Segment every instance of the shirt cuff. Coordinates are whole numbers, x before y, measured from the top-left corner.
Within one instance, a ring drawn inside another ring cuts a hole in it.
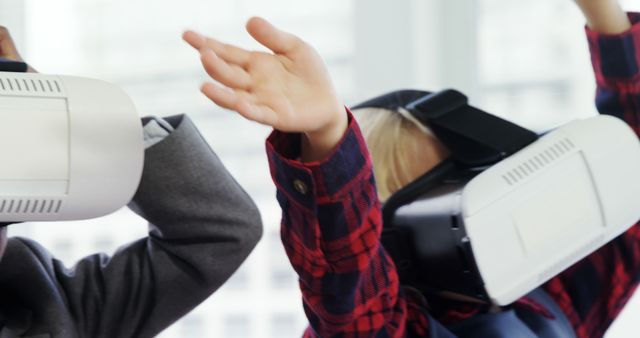
[[[360,177],[369,179],[372,166],[364,138],[351,112],[347,108],[348,120],[348,127],[342,139],[327,157],[321,161],[305,163],[300,160],[301,134],[284,133],[276,130],[267,139],[266,146],[272,178],[279,191],[285,194],[287,198],[310,210],[314,210],[317,203],[324,203],[339,199],[343,193],[348,193],[350,185],[358,183]]]
[[[640,62],[640,13],[628,13],[632,26],[630,29],[620,34],[604,34],[596,32],[586,27],[586,31],[594,69],[598,85],[607,87],[615,86],[618,82],[630,79],[638,75]]]
[[[143,127],[144,140],[144,144],[145,150],[160,142],[170,135],[174,128],[167,122],[163,119],[158,117],[151,117]]]

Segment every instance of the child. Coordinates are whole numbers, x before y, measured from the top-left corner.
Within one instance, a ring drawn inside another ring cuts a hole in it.
[[[145,119],[145,164],[140,185],[130,206],[135,212],[149,221],[149,236],[122,247],[110,258],[101,253],[86,257],[69,269],[36,242],[21,238],[7,238],[4,224],[0,226],[0,337],[119,337],[153,337],[205,300],[231,276],[255,246],[261,234],[261,220],[257,209],[249,197],[235,181],[209,147],[189,118],[181,115],[163,119]],[[7,30],[0,27],[0,57],[21,61]]]
[[[304,332],[307,337],[577,337],[601,337],[634,291],[640,270],[640,228],[636,225],[626,233],[557,276],[535,291],[538,302],[526,296],[510,307],[496,309],[474,300],[427,299],[400,285],[394,265],[379,241],[382,224],[378,196],[384,199],[431,168],[446,156],[446,149],[429,133],[394,111],[358,112],[373,159],[369,158],[365,140],[351,114],[341,107],[321,59],[312,48],[295,36],[278,30],[262,19],[254,18],[247,23],[247,30],[255,39],[275,53],[250,52],[188,31],[184,39],[201,52],[203,64],[207,72],[224,87],[208,83],[201,88],[205,95],[220,106],[236,111],[248,119],[274,127],[275,131],[267,140],[267,150],[278,199],[283,210],[282,239],[292,264],[299,275],[305,310],[311,326]],[[598,107],[602,113],[618,116],[636,128],[640,104],[640,15],[632,14],[627,17],[615,0],[577,0],[590,25],[587,31],[598,85]],[[377,190],[373,178],[373,167],[380,185]],[[495,310],[504,316],[494,316]]]

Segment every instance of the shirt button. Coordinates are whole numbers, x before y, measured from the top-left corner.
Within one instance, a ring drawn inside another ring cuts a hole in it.
[[[302,181],[298,179],[297,179],[293,181],[293,185],[296,191],[303,195],[306,195],[308,191],[308,188],[306,184]]]

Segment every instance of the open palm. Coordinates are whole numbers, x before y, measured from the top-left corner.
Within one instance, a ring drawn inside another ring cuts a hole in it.
[[[251,120],[268,125],[285,132],[312,132],[323,129],[334,122],[339,114],[344,114],[344,109],[337,98],[334,88],[322,59],[314,49],[296,36],[279,30],[262,18],[252,18],[247,24],[247,30],[254,39],[272,51],[273,53],[250,51],[212,39],[190,31],[184,34],[184,40],[201,52],[203,65],[209,75],[222,86],[212,83],[206,83],[202,88],[203,93],[218,105],[236,111],[243,116]]]

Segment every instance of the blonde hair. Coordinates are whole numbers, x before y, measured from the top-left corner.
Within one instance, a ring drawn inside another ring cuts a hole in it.
[[[406,111],[395,111],[378,108],[363,108],[352,111],[359,124],[372,157],[379,198],[384,201],[391,195],[437,164],[447,155],[447,151],[428,128],[423,125]]]

